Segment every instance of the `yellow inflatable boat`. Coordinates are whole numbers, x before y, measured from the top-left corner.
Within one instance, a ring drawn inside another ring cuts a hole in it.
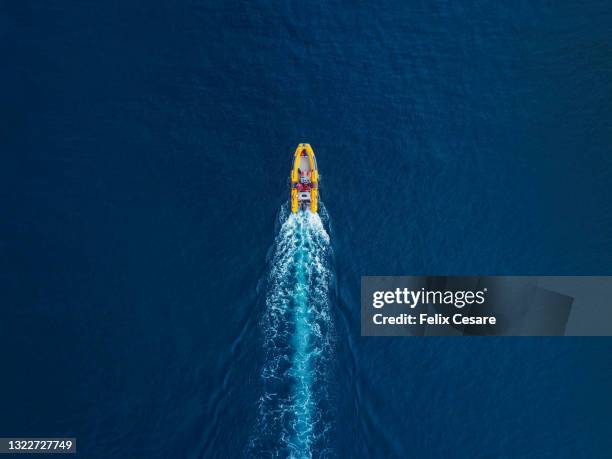
[[[302,143],[298,145],[294,155],[293,167],[290,174],[291,182],[291,209],[294,214],[301,210],[305,210],[309,209],[316,214],[318,207],[318,202],[319,180],[316,158],[313,150],[310,144]]]

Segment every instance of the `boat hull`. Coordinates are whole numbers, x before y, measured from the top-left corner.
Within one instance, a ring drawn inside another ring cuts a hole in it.
[[[319,177],[315,154],[310,144],[304,143],[300,143],[296,149],[294,155],[293,167],[290,174],[291,184],[291,212],[296,213],[301,209],[308,209],[314,213],[318,213],[318,205],[319,195],[318,191],[319,183]],[[307,191],[303,191],[299,188],[306,182]]]

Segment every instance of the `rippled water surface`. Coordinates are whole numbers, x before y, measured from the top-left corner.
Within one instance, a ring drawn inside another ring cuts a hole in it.
[[[0,239],[2,374],[0,385],[0,436],[77,436],[79,454],[86,458],[195,457],[605,457],[612,447],[610,341],[606,339],[452,339],[360,338],[359,333],[360,276],[416,274],[609,274],[612,265],[611,172],[612,17],[609,2],[261,2],[25,2],[3,6],[0,16],[3,56],[0,149],[3,153]],[[317,156],[324,213],[288,215],[288,176],[293,152],[299,142],[310,142]]]

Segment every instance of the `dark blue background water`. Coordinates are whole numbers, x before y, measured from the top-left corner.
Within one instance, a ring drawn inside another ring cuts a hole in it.
[[[612,16],[608,2],[313,2],[40,2],[4,4],[0,16],[0,46],[4,60],[0,75],[1,207],[1,330],[0,435],[76,436],[81,457],[221,457],[242,455],[256,419],[255,402],[261,394],[260,280],[264,274],[278,211],[286,199],[290,157],[298,141],[314,146],[323,178],[323,199],[331,219],[337,290],[333,320],[337,335],[329,388],[332,405],[327,451],[342,456],[450,457],[604,457],[612,447],[611,342],[607,339],[396,339],[359,337],[359,276],[369,274],[611,274]]]

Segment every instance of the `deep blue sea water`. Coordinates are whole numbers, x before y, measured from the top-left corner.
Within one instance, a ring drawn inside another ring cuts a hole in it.
[[[612,446],[612,343],[609,339],[547,338],[360,338],[359,289],[361,275],[448,274],[612,274],[612,10],[606,1],[566,2],[233,2],[70,2],[24,1],[0,6],[0,45],[4,63],[0,78],[0,184],[0,264],[1,319],[0,436],[77,436],[80,458],[114,458],[279,456],[528,458],[609,457]],[[289,221],[286,212],[290,158],[298,142],[310,142],[317,153],[326,215],[322,222]],[[308,284],[322,289],[314,313],[300,288]],[[273,282],[283,259],[290,265],[280,285]]]

